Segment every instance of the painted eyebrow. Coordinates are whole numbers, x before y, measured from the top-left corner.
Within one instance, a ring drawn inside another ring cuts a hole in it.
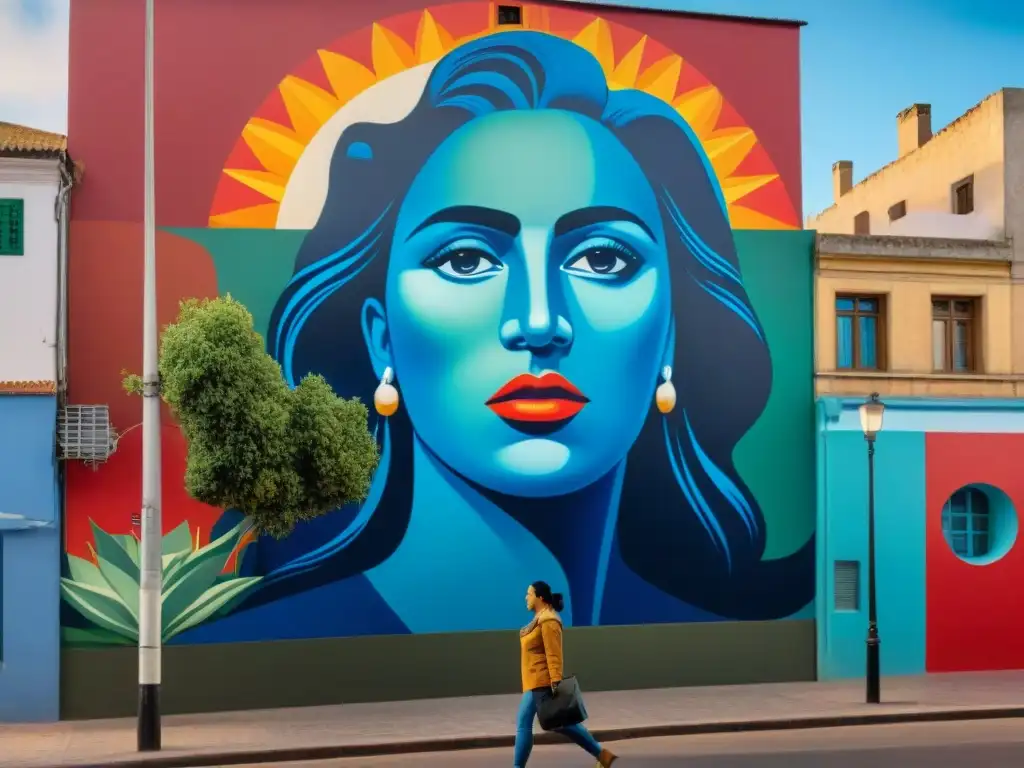
[[[645,222],[634,214],[624,209],[613,206],[595,206],[581,209],[567,213],[557,220],[554,229],[554,236],[558,237],[579,229],[598,224],[616,221],[623,221],[632,223],[642,229],[652,241],[658,241],[653,232]]]
[[[521,229],[521,223],[517,217],[505,211],[481,206],[451,206],[431,215],[411,231],[407,240],[429,227],[441,223],[471,224],[502,232],[511,237],[516,237]],[[554,236],[559,237],[576,230],[597,224],[615,221],[626,221],[634,224],[643,230],[652,241],[658,241],[653,232],[645,222],[633,213],[615,206],[594,206],[576,210],[563,215],[555,223]]]
[[[511,237],[516,237],[520,232],[521,224],[518,218],[507,212],[496,209],[478,206],[453,206],[441,210],[431,215],[417,226],[408,236],[407,240],[429,227],[441,223],[449,223],[474,225],[502,232]]]

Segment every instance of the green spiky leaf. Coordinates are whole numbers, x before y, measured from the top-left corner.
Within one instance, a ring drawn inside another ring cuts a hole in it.
[[[109,584],[103,576],[98,567],[91,561],[72,555],[67,555],[67,560],[70,579],[75,582],[101,588],[109,588]]]
[[[99,528],[95,523],[91,522],[95,549],[98,561],[104,561],[120,570],[137,582],[139,578],[139,564],[125,548],[123,541]]]
[[[85,618],[97,626],[131,640],[138,640],[138,627],[136,619],[114,591],[77,582],[62,577],[61,584],[62,594],[66,601]]]
[[[140,566],[140,544],[138,539],[132,534],[126,534],[112,537],[119,542],[136,566]]]
[[[262,580],[258,577],[248,577],[229,580],[215,585],[201,595],[195,602],[180,613],[175,621],[171,622],[164,631],[164,640],[169,639],[175,635],[217,616],[226,614]]]
[[[163,536],[162,543],[162,554],[165,556],[185,552],[187,553],[192,551],[193,547],[192,535],[190,531],[188,522],[183,522],[173,530]]]
[[[173,584],[165,590],[162,600],[162,620],[165,625],[169,625],[176,620],[179,614],[195,602],[205,592],[213,586],[224,569],[237,542],[244,523],[239,525],[206,546],[190,554],[181,564]]]

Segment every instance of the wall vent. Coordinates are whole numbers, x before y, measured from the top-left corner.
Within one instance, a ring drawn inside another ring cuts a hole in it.
[[[859,611],[860,565],[859,561],[834,561],[834,599],[836,611]]]
[[[109,411],[107,405],[68,405],[60,413],[58,419],[58,443],[61,459],[80,461],[92,464],[104,463],[116,450],[117,435],[109,419]]]

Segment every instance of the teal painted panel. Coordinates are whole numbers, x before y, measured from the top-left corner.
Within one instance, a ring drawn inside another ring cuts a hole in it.
[[[291,276],[296,254],[307,232],[295,230],[198,229],[169,228],[170,232],[198,243],[207,249],[213,259],[218,279],[218,290],[223,294],[229,294],[244,305],[253,315],[255,329],[266,339],[271,314],[276,300]]]
[[[923,433],[881,433],[876,446],[876,552],[878,612],[883,675],[921,674],[925,672],[925,445]],[[823,680],[864,675],[867,622],[868,539],[867,452],[863,435],[852,432],[821,432],[825,472],[823,478],[824,518],[818,562],[819,584],[823,585],[819,675]],[[857,611],[835,611],[835,561],[856,561],[860,563],[859,605]]]
[[[760,504],[767,528],[764,559],[783,558],[803,546],[813,534],[815,525],[814,472],[815,428],[813,350],[813,295],[814,232],[738,230],[734,234],[745,287],[763,327],[772,359],[772,390],[762,415],[737,445],[733,455],[738,472]],[[806,606],[797,616],[807,616]]]

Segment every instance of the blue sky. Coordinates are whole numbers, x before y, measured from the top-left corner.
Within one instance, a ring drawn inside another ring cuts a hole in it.
[[[1000,87],[1024,87],[1024,0],[615,0],[618,5],[798,19],[808,22],[802,33],[804,213],[813,213],[831,204],[831,164],[838,159],[853,160],[857,180],[893,159],[896,151],[895,115],[914,102],[932,103],[934,125],[937,130]],[[0,70],[6,74],[0,83],[0,119],[58,131],[66,130],[66,89],[68,0],[0,0]]]

